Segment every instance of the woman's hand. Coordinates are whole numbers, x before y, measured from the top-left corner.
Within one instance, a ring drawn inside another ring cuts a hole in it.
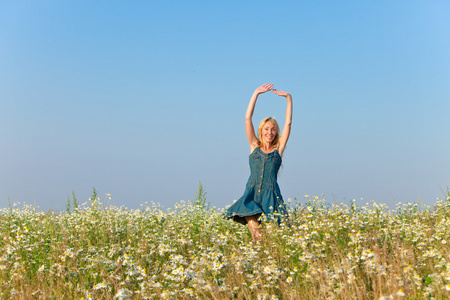
[[[286,92],[282,91],[284,90],[278,90],[274,89],[271,91],[280,96],[286,97],[290,96],[290,94]]]
[[[257,88],[255,91],[257,94],[261,94],[269,91],[273,89],[273,84],[269,83],[267,83]]]

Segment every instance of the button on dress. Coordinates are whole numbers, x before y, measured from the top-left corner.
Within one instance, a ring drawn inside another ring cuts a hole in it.
[[[277,150],[270,153],[265,153],[259,148],[255,148],[249,157],[249,161],[251,174],[246,185],[246,188],[243,196],[227,209],[226,214],[226,218],[231,218],[235,221],[245,225],[246,223],[245,216],[259,215],[264,214],[268,221],[275,219],[279,224],[283,217],[287,218],[287,213],[286,206],[282,198],[281,192],[277,180],[277,176],[282,160],[280,155]]]

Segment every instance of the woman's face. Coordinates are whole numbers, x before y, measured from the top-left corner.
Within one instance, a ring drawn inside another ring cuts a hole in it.
[[[271,145],[275,138],[277,133],[275,125],[271,122],[269,121],[265,123],[262,129],[262,137],[264,141],[265,144],[267,144]]]

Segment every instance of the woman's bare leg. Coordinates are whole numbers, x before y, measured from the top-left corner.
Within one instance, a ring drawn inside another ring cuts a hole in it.
[[[245,217],[254,242],[255,243],[258,241],[262,241],[262,236],[259,228],[260,224],[256,215],[251,215],[253,216],[247,216]]]

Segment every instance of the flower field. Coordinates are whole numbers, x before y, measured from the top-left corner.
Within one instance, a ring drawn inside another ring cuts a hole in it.
[[[411,202],[390,210],[385,205],[373,203],[358,207],[354,203],[334,205],[319,197],[306,197],[302,203],[289,200],[290,220],[280,225],[267,223],[262,224],[263,241],[254,245],[247,227],[222,218],[222,210],[183,201],[170,210],[164,210],[155,205],[135,210],[103,205],[99,197],[65,213],[41,212],[29,206],[13,206],[0,210],[0,299],[426,299],[450,299],[450,197],[439,199],[431,207],[421,207]]]

